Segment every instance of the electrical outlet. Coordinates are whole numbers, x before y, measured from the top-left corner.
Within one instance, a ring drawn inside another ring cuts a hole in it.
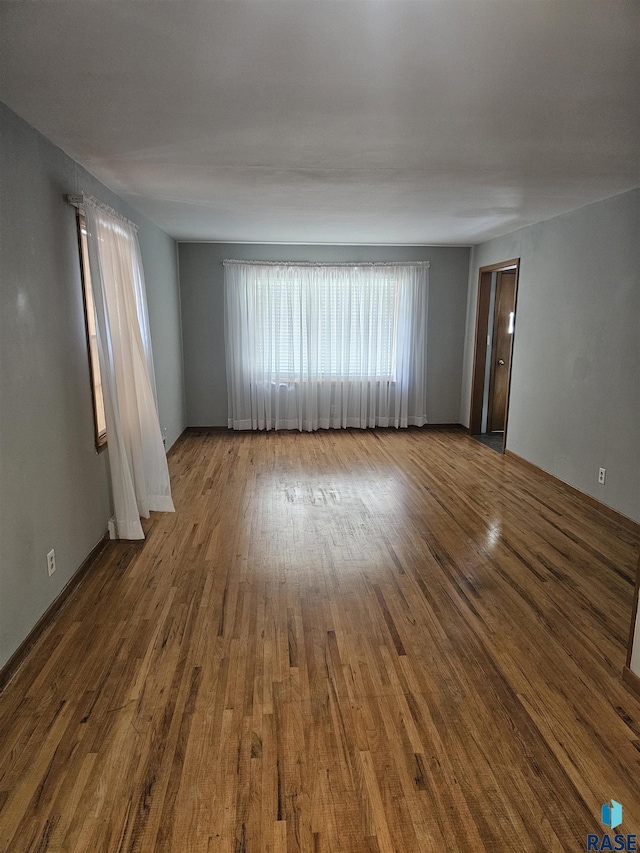
[[[51,577],[56,570],[55,559],[55,553],[53,548],[47,555],[47,566],[48,576]]]
[[[599,470],[598,479],[598,483],[604,485],[605,483],[606,473],[606,469],[601,467]]]

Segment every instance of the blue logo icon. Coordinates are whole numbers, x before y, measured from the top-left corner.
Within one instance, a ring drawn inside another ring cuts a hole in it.
[[[603,835],[587,834],[586,851],[639,851],[637,834],[613,834],[605,833]],[[622,823],[622,805],[616,801],[612,799],[610,803],[603,804],[601,808],[601,819],[603,824],[614,830]]]
[[[603,824],[613,829],[614,829],[622,823],[622,805],[616,801],[612,799],[610,804],[606,803],[602,805],[601,814],[601,819]]]

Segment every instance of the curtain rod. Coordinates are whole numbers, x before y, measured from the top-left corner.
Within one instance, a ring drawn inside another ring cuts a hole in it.
[[[221,262],[225,265],[272,266],[291,267],[402,267],[430,267],[430,261],[367,262],[310,262],[302,261],[298,262],[282,261],[262,261],[246,260],[226,259]]]
[[[133,228],[137,233],[138,229],[138,225],[125,217],[113,208],[99,201],[94,196],[88,196],[83,193],[67,194],[66,201],[71,205],[77,208],[80,212],[84,213],[84,207],[87,202],[93,205],[97,208],[106,212]]]

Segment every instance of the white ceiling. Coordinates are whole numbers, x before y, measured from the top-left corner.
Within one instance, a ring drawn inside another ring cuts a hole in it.
[[[416,0],[309,0],[102,2],[0,3],[0,99],[175,238],[235,241],[473,244],[639,185],[640,2],[627,0]]]

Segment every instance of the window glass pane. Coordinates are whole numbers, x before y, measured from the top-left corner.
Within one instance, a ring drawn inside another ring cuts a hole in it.
[[[258,373],[264,376],[297,377],[306,376],[311,366],[314,373],[330,380],[348,376],[392,380],[395,376],[399,284],[392,270],[365,277],[361,270],[346,268],[315,281],[313,288],[292,274],[282,275],[268,271],[258,272],[256,295],[256,352]]]
[[[79,214],[78,223],[80,239],[84,303],[90,367],[91,373],[94,413],[96,440],[96,444],[100,446],[106,443],[106,423],[99,360],[97,338],[97,330],[94,298],[89,263],[86,236],[85,220],[83,216]]]

